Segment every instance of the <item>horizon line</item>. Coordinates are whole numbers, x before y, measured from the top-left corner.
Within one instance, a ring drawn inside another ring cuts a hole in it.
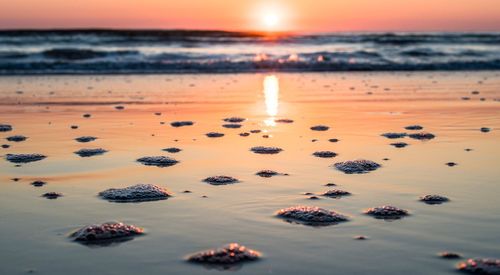
[[[44,27],[40,28],[33,27],[25,28],[4,28],[0,26],[0,33],[15,32],[90,32],[170,32],[192,32],[217,33],[240,34],[246,34],[263,35],[267,36],[272,35],[286,35],[309,34],[384,34],[419,33],[423,34],[442,33],[487,33],[491,34],[496,33],[500,34],[500,30],[440,30],[442,31],[436,30],[383,30],[357,30],[351,31],[347,30],[341,31],[305,31],[279,30],[275,31],[263,30],[249,30],[213,29],[179,28],[147,28],[95,27],[60,27],[48,28]]]

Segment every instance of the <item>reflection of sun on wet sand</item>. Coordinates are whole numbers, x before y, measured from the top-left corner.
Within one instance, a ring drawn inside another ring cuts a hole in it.
[[[279,81],[277,77],[273,75],[265,77],[263,84],[266,108],[266,112],[269,117],[263,122],[268,126],[275,126],[275,120],[274,120],[278,113],[279,103]]]
[[[138,258],[167,263],[170,271],[181,274],[201,271],[177,260],[203,247],[215,247],[235,241],[248,244],[257,252],[236,243],[190,255],[187,260],[212,268],[236,270],[246,262],[256,262],[241,270],[256,274],[264,273],[268,263],[279,270],[300,269],[299,263],[307,255],[322,264],[339,258],[344,263],[355,262],[358,253],[370,255],[390,255],[392,262],[404,262],[410,257],[428,258],[440,251],[451,249],[443,258],[460,258],[452,255],[476,256],[478,251],[494,252],[500,242],[490,234],[500,229],[494,218],[499,209],[491,203],[499,192],[495,167],[500,151],[498,144],[500,82],[496,72],[433,73],[406,73],[278,74],[96,76],[4,77],[0,79],[0,136],[2,143],[0,214],[3,218],[0,228],[6,238],[0,238],[7,253],[0,253],[6,261],[14,261],[13,246],[22,249],[30,257],[44,262],[53,256],[69,259],[85,254],[88,262],[99,262],[104,250],[95,250],[91,255],[83,248],[121,245],[112,252],[120,259],[128,259],[130,248]],[[479,259],[461,263],[460,270],[474,270],[474,263],[496,270],[497,262]],[[91,224],[80,229],[70,237],[86,246],[68,247],[63,236],[83,224]],[[489,242],[469,241],[462,246],[455,241],[481,235]],[[350,274],[360,266],[338,265],[342,274]],[[24,238],[34,228],[41,228],[36,233],[43,241]],[[440,270],[437,263],[421,270],[430,274]],[[402,240],[413,247],[411,254],[400,249]],[[377,241],[381,246],[364,245],[352,240]],[[379,264],[379,257],[366,257],[367,264]],[[104,268],[111,268],[115,262],[100,262]],[[142,272],[155,273],[154,267],[143,267]],[[34,245],[43,247],[44,255],[33,250]],[[93,223],[117,219],[124,222]]]

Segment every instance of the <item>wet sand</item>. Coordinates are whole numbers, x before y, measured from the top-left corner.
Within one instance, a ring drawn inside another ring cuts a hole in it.
[[[216,273],[220,269],[185,262],[186,255],[236,242],[262,253],[261,260],[232,267],[240,274],[332,274],[332,269],[338,274],[453,274],[460,259],[441,259],[438,254],[444,251],[456,252],[465,258],[500,257],[499,185],[500,171],[500,72],[439,72],[403,73],[336,73],[106,76],[46,76],[0,77],[0,124],[10,124],[13,130],[0,133],[0,144],[9,144],[9,148],[0,148],[0,274],[112,274],[197,274]],[[103,247],[88,246],[73,242],[69,235],[84,226],[117,220],[144,228],[144,236]],[[315,206],[344,214],[349,221],[327,226],[312,226],[287,222],[275,216],[277,210],[300,205]],[[112,188],[124,188],[137,184],[153,184],[173,192],[169,199],[136,203],[111,202],[98,197],[99,192]],[[382,166],[363,174],[346,174],[336,169],[334,163],[365,158]],[[391,205],[408,211],[408,216],[395,220],[377,219],[363,213],[367,208]],[[8,154],[34,154],[45,154],[46,159],[17,166],[4,158]],[[166,156],[179,161],[174,165],[163,167],[143,165],[135,160],[150,156]],[[427,141],[406,137],[391,139],[380,135],[387,133],[421,133],[432,133],[436,137]],[[202,181],[213,176],[229,176],[239,180],[231,184],[212,185]],[[450,200],[441,204],[425,204],[419,197],[433,194],[444,196]],[[332,189],[347,190],[351,195],[336,199],[320,195]],[[245,118],[240,129],[223,127],[231,116]],[[282,148],[278,153],[256,154],[249,149],[259,146]],[[77,156],[74,151],[100,148],[108,152],[87,157]],[[272,177],[261,177],[255,174],[262,170],[272,170],[281,173]],[[330,151],[338,154],[327,158],[315,157],[313,152]],[[5,139],[18,134],[28,138],[15,143]],[[50,192],[63,194],[56,199],[47,199],[41,196]],[[173,127],[171,122],[192,121],[193,125]],[[83,144],[74,139],[87,136],[98,138]],[[211,132],[224,133],[220,138],[210,138],[205,135]],[[163,150],[172,146],[182,150],[175,154]],[[317,125],[329,126],[326,131],[310,130]],[[422,125],[424,130],[406,130],[410,125]],[[404,142],[409,145],[401,149],[390,144]],[[47,183],[36,188],[35,180]],[[312,200],[305,193],[315,195],[320,199]],[[276,123],[279,118],[291,123]],[[360,242],[356,236],[367,236]]]

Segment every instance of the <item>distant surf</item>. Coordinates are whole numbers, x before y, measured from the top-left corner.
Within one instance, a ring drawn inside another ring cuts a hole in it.
[[[500,33],[346,33],[303,35],[287,34],[267,35],[262,33],[213,31],[149,30],[14,30],[0,32],[0,75],[39,74],[129,74],[152,73],[223,73],[280,71],[287,72],[375,71],[490,70],[500,69]]]

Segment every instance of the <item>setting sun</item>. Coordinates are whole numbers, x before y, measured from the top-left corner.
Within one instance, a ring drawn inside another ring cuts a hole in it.
[[[283,3],[276,2],[272,3],[258,4],[248,10],[253,14],[249,20],[251,26],[252,25],[251,29],[255,29],[259,30],[272,32],[277,31],[283,31],[288,30],[292,28],[291,23],[291,18],[292,11],[290,10],[290,6]]]
[[[264,15],[263,20],[264,26],[268,29],[273,29],[277,27],[279,23],[279,19],[280,19],[277,14],[273,13],[270,12],[270,13]]]

